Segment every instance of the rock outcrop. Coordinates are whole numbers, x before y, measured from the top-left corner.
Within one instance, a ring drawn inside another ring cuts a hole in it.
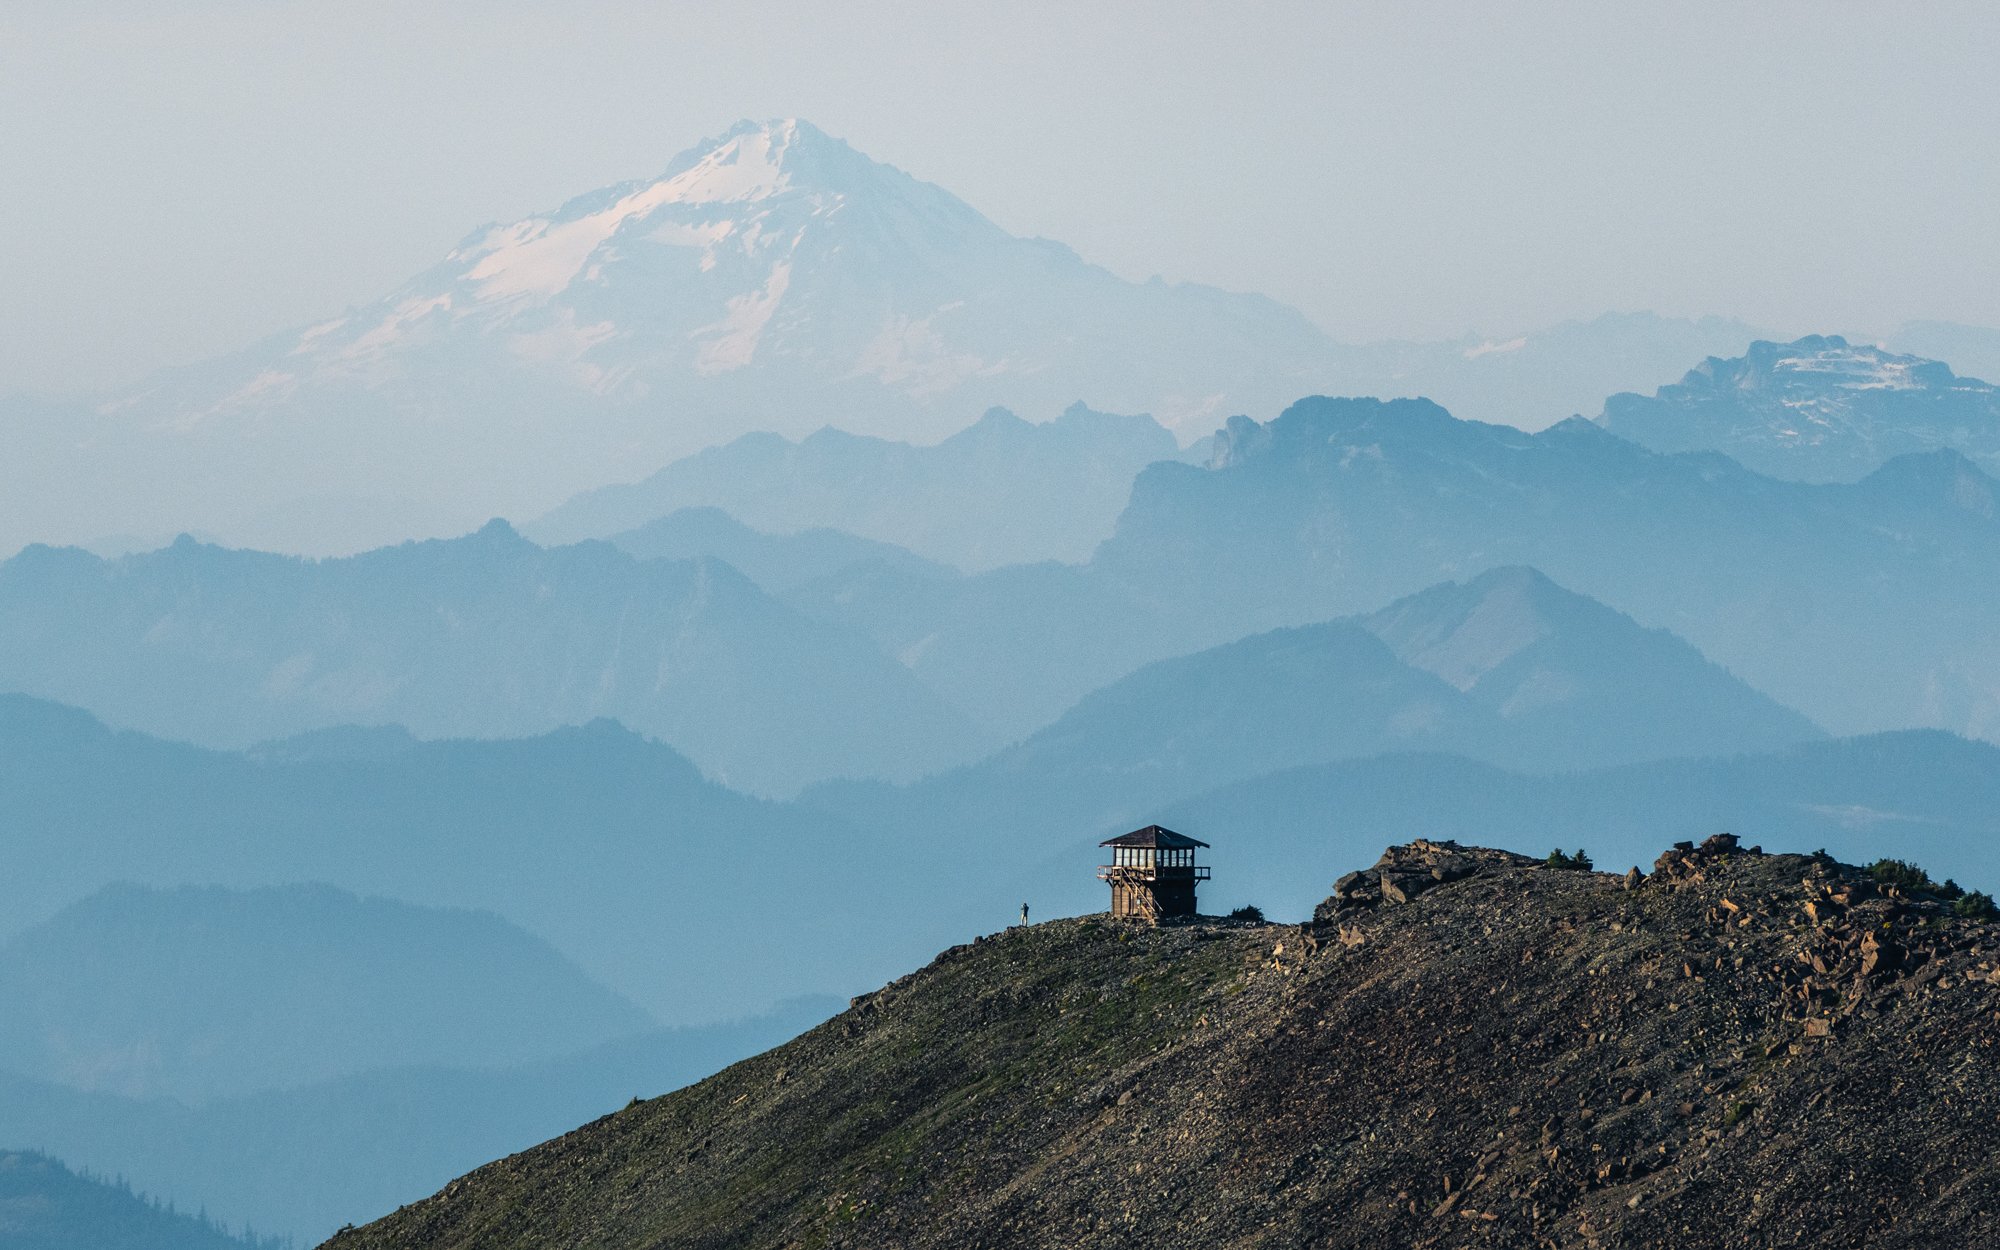
[[[1672,848],[1646,873],[1596,873],[1439,841],[1392,847],[1372,869],[1347,876],[1305,926],[1181,925],[1147,929],[1092,917],[1031,926],[952,950],[803,1037],[686,1090],[635,1106],[461,1179],[435,1197],[334,1241],[335,1247],[794,1246],[913,1247],[1625,1247],[2000,1245],[2000,927],[1821,856],[1769,855],[1724,836]]]

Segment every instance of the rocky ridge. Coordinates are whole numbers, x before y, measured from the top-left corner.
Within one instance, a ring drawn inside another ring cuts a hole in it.
[[[1977,378],[1956,375],[1948,364],[1830,335],[1811,335],[1787,344],[1756,340],[1737,358],[1710,357],[1675,383],[1646,396],[1624,392],[1607,397],[1598,421],[1605,428],[1660,452],[1719,451],[1751,469],[1773,477],[1822,482],[1857,481],[1899,455],[1954,451],[1992,472],[2000,465],[2000,388]]]
[[[1599,873],[1448,842],[1412,841],[1341,881],[1310,922],[1294,927],[1207,920],[1147,930],[1090,916],[1019,929],[950,950],[816,1030],[689,1089],[641,1104],[458,1180],[437,1196],[333,1241],[332,1246],[1354,1246],[1693,1247],[1982,1245],[2000,1238],[1999,928],[1950,905],[1936,888],[1811,856],[1766,854],[1723,835],[1669,849],[1648,872]]]

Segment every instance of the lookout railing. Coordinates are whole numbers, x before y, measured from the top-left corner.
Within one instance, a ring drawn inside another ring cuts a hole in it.
[[[1115,864],[1099,866],[1097,877],[1103,881],[1134,883],[1167,880],[1185,880],[1204,881],[1210,879],[1210,867],[1198,865],[1137,865]]]

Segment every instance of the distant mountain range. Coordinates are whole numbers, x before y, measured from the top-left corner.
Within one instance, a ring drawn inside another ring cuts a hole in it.
[[[1267,630],[1359,614],[1434,584],[1513,564],[1537,568],[1562,585],[1680,636],[1751,685],[1838,734],[1932,724],[1979,736],[2000,734],[1999,485],[1956,451],[1897,457],[1858,484],[1810,485],[1762,477],[1717,454],[1663,456],[1576,418],[1536,434],[1456,419],[1427,401],[1305,400],[1269,424],[1235,419],[1218,437],[1208,466],[1158,462],[1141,473],[1115,533],[1084,566],[1021,566],[945,583],[840,575],[787,596],[800,611],[862,630],[967,714],[1011,736],[1034,731],[1086,693],[1144,664]]]
[[[462,533],[495,514],[530,519],[585,494],[550,520],[546,537],[607,536],[694,503],[720,503],[758,528],[844,527],[868,537],[894,538],[826,516],[782,523],[713,498],[648,498],[685,482],[647,479],[664,465],[755,432],[797,441],[828,425],[865,437],[933,444],[995,405],[1041,421],[1080,402],[1113,412],[1148,413],[1189,443],[1234,413],[1266,417],[1303,394],[1428,396],[1464,417],[1536,428],[1602,408],[1605,395],[1663,387],[1702,357],[1733,358],[1769,332],[1728,318],[1679,319],[1638,312],[1437,342],[1336,343],[1296,311],[1268,299],[1187,284],[1124,281],[1050,240],[1015,238],[945,191],[871,159],[802,120],[743,122],[671,159],[659,175],[588,191],[547,213],[477,228],[437,264],[375,301],[89,402],[0,398],[0,420],[18,441],[0,471],[0,553],[40,540],[131,551],[189,531],[235,545],[309,554],[347,554],[407,538]],[[919,553],[974,569],[1027,560],[1083,558],[1095,533],[1049,522],[1019,534],[950,533]],[[1901,348],[1976,362],[2000,359],[2000,332],[1917,322],[1890,336]]]
[[[1087,830],[1131,819],[1201,791],[1299,765],[1407,752],[1448,753],[1539,772],[1569,772],[1638,760],[1758,752],[1823,738],[1821,730],[1707,662],[1684,642],[1558,587],[1531,569],[1497,569],[1466,584],[1441,585],[1362,618],[1273,631],[1186,656],[1155,662],[1086,696],[1054,723],[987,759],[893,792],[880,788],[828,786],[807,798],[833,805],[855,823],[907,827],[911,838],[939,824],[1003,839],[1011,826]]]
[[[316,885],[237,891],[211,886],[164,890],[128,885],[108,887],[0,945],[0,1068],[88,1090],[192,1102],[320,1081],[379,1067],[431,1063],[490,1068],[564,1055],[658,1027],[652,1017],[589,979],[549,946],[490,912],[425,908]]]
[[[671,461],[756,431],[799,439],[828,424],[864,436],[934,443],[996,405],[1041,421],[1079,401],[1107,410],[1150,414],[1190,442],[1233,413],[1269,415],[1304,393],[1430,395],[1468,416],[1538,426],[1597,407],[1606,394],[1667,383],[1696,358],[1736,353],[1761,332],[1737,321],[1617,314],[1533,332],[1354,347],[1335,343],[1296,311],[1263,297],[1163,281],[1127,282],[1048,240],[1015,238],[942,189],[874,161],[802,120],[743,122],[671,159],[659,175],[590,191],[547,213],[477,228],[437,264],[375,301],[86,403],[0,399],[0,418],[20,442],[0,471],[0,553],[40,540],[131,549],[185,530],[237,545],[311,554],[346,554],[403,539],[465,532],[489,516],[536,517],[580,492],[641,479]],[[1078,556],[1071,548],[1019,551],[1024,538],[970,565]],[[615,525],[629,529],[693,499]]]
[[[1360,624],[1403,662],[1448,684],[1489,721],[1482,742],[1465,753],[1533,770],[1559,772],[1642,760],[1751,753],[1818,739],[1824,734],[1806,718],[1758,692],[1665,629],[1644,629],[1626,615],[1558,586],[1535,569],[1512,567],[1429,588],[1360,619]]]
[[[437,1187],[454,1175],[644,1098],[688,1084],[813,1026],[845,1005],[841,998],[791,1000],[750,1019],[699,1028],[662,1030],[530,1065],[482,1070],[450,1065],[402,1066],[188,1107],[173,1101],[89,1093],[0,1071],[0,1138],[36,1142],[178,1203],[183,1212],[200,1205],[232,1225],[287,1236],[293,1247],[316,1245],[342,1225],[374,1218]],[[128,1246],[133,1250],[243,1250],[233,1241],[114,1240],[92,1221],[95,1205],[49,1204],[47,1180],[15,1189],[28,1208],[8,1206],[7,1156],[0,1153],[0,1245],[92,1250]],[[80,1230],[76,1241],[9,1241],[10,1216],[48,1219],[40,1228]],[[129,1202],[114,1205],[128,1215],[140,1215]]]
[[[2000,472],[2000,386],[1954,374],[1946,364],[1829,336],[1810,336],[1788,344],[1755,341],[1744,355],[1726,359],[1711,357],[1674,385],[1662,387],[1650,397],[1627,393],[1610,395],[1598,420],[1607,429],[1661,452],[1720,451],[1757,472],[1777,477],[1811,481],[1857,481],[1898,455],[1947,449],[1966,455],[1989,473]]]
[[[936,445],[921,446],[823,429],[796,443],[773,434],[754,434],[675,462],[639,483],[606,487],[580,496],[525,529],[545,543],[612,537],[689,506],[718,507],[751,526],[782,533],[825,527],[903,546],[923,556],[969,571],[1050,559],[1081,561],[1110,533],[1137,473],[1151,462],[1181,457],[1174,438],[1149,417],[1118,416],[1073,406],[1056,419],[1036,426],[998,408]]]
[[[745,791],[782,792],[831,776],[910,777],[983,754],[993,739],[866,641],[790,610],[718,561],[639,561],[601,542],[543,550],[496,522],[465,538],[405,545],[343,560],[313,562],[182,542],[164,550],[107,562],[78,551],[32,548],[0,566],[0,686],[81,706],[123,725],[213,745],[234,746],[345,723],[399,723],[424,736],[507,736],[610,716],[680,747],[712,774]]]
[[[702,513],[664,518],[601,543],[542,549],[497,522],[474,535],[314,563],[187,543],[114,561],[34,547],[0,568],[0,686],[85,707],[118,723],[226,747],[352,722],[405,725],[420,736],[509,736],[608,715],[672,744],[733,788],[777,796],[837,778],[908,780],[969,762],[1049,724],[1085,695],[1147,664],[1271,630],[1361,614],[1432,585],[1518,564],[1688,641],[1747,683],[1838,734],[1932,725],[1977,736],[2000,733],[2000,486],[1955,450],[1898,456],[1855,484],[1799,484],[1755,474],[1720,456],[1653,453],[1579,418],[1538,433],[1459,420],[1426,402],[1310,399],[1269,424],[1232,419],[1203,465],[1156,460],[1138,474],[1114,531],[1083,564],[1025,563],[965,576],[856,535],[762,535]],[[776,470],[719,473],[735,499],[806,497],[816,474],[823,501],[866,494],[781,445]],[[974,474],[928,462],[918,476],[937,507]],[[707,553],[727,553],[757,565],[777,597]],[[873,443],[854,470],[864,474],[894,448]],[[815,505],[766,522],[796,527]],[[915,535],[920,508],[898,522]]]
[[[781,596],[816,582],[866,569],[924,579],[955,580],[959,570],[925,559],[906,548],[821,526],[780,534],[750,527],[716,506],[681,508],[636,528],[611,535],[607,541],[637,559],[719,560],[737,569],[770,594]]]
[[[0,826],[9,829],[7,874],[0,874],[0,941],[119,880],[162,886],[197,880],[243,890],[308,880],[424,906],[492,910],[549,942],[590,975],[670,1025],[722,1022],[804,993],[846,993],[921,945],[976,930],[976,921],[946,912],[906,913],[901,890],[921,876],[878,831],[851,828],[823,809],[750,799],[705,779],[683,756],[606,721],[518,740],[413,742],[397,753],[280,755],[212,751],[107,728],[84,713],[16,695],[0,700]]]
[[[14,865],[18,909],[96,889],[86,864],[127,863],[135,881],[212,880],[239,886],[309,879],[423,903],[497,908],[582,959],[590,971],[672,1021],[757,1006],[774,994],[826,988],[830,969],[874,959],[886,933],[911,926],[892,901],[952,896],[897,861],[950,827],[1015,840],[1023,823],[1058,841],[1198,792],[1282,768],[1408,750],[1458,751],[1514,767],[1569,770],[1637,759],[1759,751],[1820,736],[1813,724],[1746,687],[1679,640],[1562,590],[1531,570],[1509,569],[1436,590],[1355,621],[1283,630],[1158,663],[1114,681],[1014,748],[903,790],[867,785],[819,786],[806,804],[753,804],[701,778],[683,758],[604,723],[523,742],[419,742],[398,728],[325,730],[226,755],[112,734],[72,713],[20,698],[0,702],[22,771],[12,780],[14,810],[53,841]],[[811,936],[813,959],[786,958],[797,979],[758,986],[743,977],[767,948],[761,939],[718,959],[688,957],[715,940],[710,924],[776,895],[783,880],[815,896],[876,898],[867,920],[830,931],[814,914],[787,912],[758,931],[782,950]],[[178,581],[181,600],[265,602],[255,577],[217,575]],[[54,855],[65,836],[99,846],[101,858]],[[949,936],[948,908],[909,932]],[[849,734],[864,732],[852,709],[833,702],[820,716],[848,715]],[[487,536],[515,561],[526,542]],[[317,566],[361,581],[352,560]],[[263,568],[217,552],[223,570]],[[427,594],[448,580],[434,569],[418,583]],[[145,620],[121,609],[92,619]],[[590,554],[590,545],[540,555]],[[254,832],[282,827],[277,843]]]
[[[133,1192],[130,1187],[73,1172],[58,1160],[38,1152],[0,1151],[0,1245],[15,1250],[277,1250],[282,1241],[240,1238],[193,1214],[178,1212]]]
[[[995,403],[1049,415],[1078,400],[1202,430],[1232,410],[1265,411],[1330,382],[1333,345],[1299,313],[1265,298],[1159,281],[1128,283],[1048,240],[1015,238],[945,191],[871,160],[802,120],[743,123],[673,159],[659,176],[593,190],[544,215],[478,228],[437,265],[375,302],[120,395],[65,430],[67,490],[91,481],[95,521],[24,475],[2,531],[28,540],[87,523],[129,530],[211,528],[238,542],[313,552],[343,552],[421,532],[464,528],[489,515],[535,516],[579,491],[641,475],[674,458],[758,429],[799,436],[830,423],[861,433],[933,441]]]
[[[1215,636],[1357,609],[1499,564],[1529,564],[1568,587],[1678,634],[1752,685],[1837,733],[1930,724],[1983,736],[2000,730],[2000,683],[1993,675],[2000,642],[1993,573],[2000,573],[2000,486],[1954,451],[1899,457],[1855,485],[1799,485],[1756,475],[1720,456],[1660,456],[1575,419],[1536,434],[1457,420],[1422,402],[1305,401],[1271,424],[1235,422],[1218,444],[1212,471],[1157,464],[1142,474],[1117,532],[1090,565],[1091,576],[1175,600],[1176,612],[1157,619],[1182,630],[1204,624]]]

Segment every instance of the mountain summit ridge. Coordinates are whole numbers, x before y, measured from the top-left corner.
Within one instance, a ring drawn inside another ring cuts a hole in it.
[[[336,1250],[667,1244],[712,1247],[1214,1246],[1623,1245],[1727,1250],[1804,1242],[1840,1247],[1987,1244],[2000,1230],[1991,1148],[2000,1080],[1980,1055],[2000,1041],[1989,922],[1962,918],[1943,896],[1817,856],[1769,855],[1724,835],[1671,847],[1645,874],[1577,872],[1504,851],[1417,839],[1342,877],[1309,925],[1279,927],[1211,919],[1150,929],[1091,916],[1017,928],[950,949],[804,1036],[689,1088],[627,1109],[461,1178],[433,1197],[327,1243]],[[1956,1072],[1951,1083],[1907,1079],[1920,1070]]]
[[[1991,472],[2000,471],[2000,386],[1956,374],[1946,363],[1832,335],[1811,335],[1786,343],[1758,339],[1736,358],[1708,357],[1676,383],[1661,387],[1651,396],[1623,393],[1609,396],[1597,421],[1605,428],[1661,452],[1720,450],[1752,469],[1776,477],[1812,481],[1855,481],[1901,455],[1949,449],[1961,452]]]

